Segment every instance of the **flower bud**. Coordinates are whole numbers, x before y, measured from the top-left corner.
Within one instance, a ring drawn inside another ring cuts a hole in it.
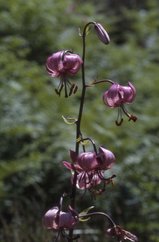
[[[109,36],[107,32],[104,28],[100,23],[95,23],[94,26],[94,28],[96,32],[99,39],[105,44],[109,44],[110,40]]]

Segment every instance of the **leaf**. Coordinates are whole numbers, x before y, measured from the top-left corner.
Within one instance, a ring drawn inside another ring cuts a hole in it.
[[[80,145],[86,146],[84,145],[88,145],[90,141],[87,139],[82,139],[81,136],[75,140],[80,143],[82,144]]]
[[[80,141],[80,143],[84,146],[89,144],[91,142],[88,140],[83,140],[85,141]]]
[[[90,206],[92,207],[87,208],[80,213],[79,215],[79,220],[82,222],[88,221],[90,218],[88,214],[88,217],[82,218],[80,216],[86,216],[89,211],[94,208],[94,206]]]
[[[88,218],[79,218],[79,221],[84,222],[88,222],[86,221],[90,220],[90,217],[86,217]]]
[[[68,117],[67,118],[63,116],[62,117],[65,123],[71,125],[71,124],[75,124],[77,121],[77,119],[76,118],[72,118]]]
[[[86,32],[86,37],[90,32],[90,28],[91,30],[90,26],[87,26],[86,30],[85,34]]]
[[[80,135],[76,140],[76,142],[81,142],[82,139]]]

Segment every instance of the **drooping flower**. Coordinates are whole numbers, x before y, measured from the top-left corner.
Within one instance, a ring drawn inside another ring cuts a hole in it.
[[[47,58],[46,65],[46,69],[49,75],[50,75],[53,77],[58,77],[60,78],[60,82],[58,88],[56,89],[55,90],[59,96],[64,86],[65,92],[65,97],[67,97],[76,92],[77,90],[77,85],[71,83],[68,79],[69,76],[74,76],[79,70],[82,64],[82,60],[80,56],[71,52],[72,51],[65,50],[67,51],[61,51],[54,53],[50,56]],[[69,86],[69,94],[67,89]]]
[[[70,210],[66,212],[60,211],[59,207],[54,207],[50,209],[45,213],[45,214],[43,218],[43,222],[44,226],[48,229],[58,230],[65,229],[70,229],[74,227],[78,221],[78,217],[76,212],[72,209],[68,209]]]
[[[82,189],[90,189],[95,187],[101,183],[105,185],[111,182],[115,175],[111,176],[112,177],[106,178],[104,176],[104,171],[110,169],[115,161],[115,157],[114,154],[110,151],[102,147],[99,147],[99,151],[97,153],[93,151],[94,152],[83,152],[78,155],[74,151],[70,150],[70,156],[72,160],[72,164],[66,161],[63,162],[64,166],[72,172],[72,181],[73,183],[74,172],[78,173],[77,174],[77,180],[76,184],[77,188]]]
[[[110,107],[120,107],[122,104],[129,103],[133,102],[134,99],[136,94],[136,90],[134,86],[133,86],[129,81],[128,86],[124,86],[120,85],[117,83],[112,84],[112,86],[105,92],[103,96],[103,100],[106,105]]]
[[[94,28],[96,32],[99,39],[105,44],[109,44],[110,40],[109,36],[107,32],[104,28],[100,23],[94,23]]]
[[[128,86],[123,86],[117,83],[113,83],[110,88],[106,91],[104,92],[103,96],[103,100],[106,106],[107,105],[109,107],[114,108],[118,107],[119,109],[118,117],[116,122],[117,126],[121,124],[123,120],[122,118],[121,111],[123,111],[126,116],[128,116],[130,121],[131,120],[136,121],[137,119],[137,117],[133,115],[132,115],[125,109],[124,104],[128,104],[133,102],[135,98],[136,94],[136,90],[134,86],[129,82],[128,81]]]
[[[118,240],[120,242],[127,240],[131,241],[132,242],[137,242],[138,240],[137,236],[136,236],[128,231],[127,231],[123,229],[118,225],[115,226],[111,228],[107,229],[106,233],[111,236],[114,237],[116,237]]]

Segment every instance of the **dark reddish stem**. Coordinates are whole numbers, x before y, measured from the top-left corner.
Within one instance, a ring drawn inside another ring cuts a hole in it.
[[[83,60],[82,67],[82,89],[80,101],[79,111],[77,120],[76,125],[76,140],[75,151],[78,156],[79,152],[79,144],[80,146],[79,138],[82,136],[81,131],[81,123],[83,112],[84,104],[85,100],[86,88],[87,88],[85,80],[85,61],[86,43],[86,36],[87,28],[88,28],[90,24],[94,24],[93,22],[89,22],[84,28],[82,36],[83,51],[82,56],[82,62]],[[70,195],[71,201],[71,207],[75,209],[76,191],[77,173],[78,172],[74,171],[74,174],[72,186],[71,197]],[[68,242],[73,242],[73,230],[72,228],[69,232],[69,237]]]
[[[114,84],[115,83],[111,80],[109,79],[103,79],[105,80],[100,80],[96,81],[96,80],[91,84],[97,85],[95,84],[106,83]]]
[[[86,218],[91,217],[96,215],[97,216],[103,216],[111,223],[112,227],[115,227],[116,225],[112,218],[107,214],[102,212],[91,212],[93,213],[88,213],[83,215],[79,215],[79,218]]]

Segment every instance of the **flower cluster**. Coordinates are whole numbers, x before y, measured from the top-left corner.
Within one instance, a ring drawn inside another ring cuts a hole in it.
[[[78,155],[74,151],[70,150],[70,155],[72,162],[73,163],[70,163],[66,161],[63,162],[65,167],[72,171],[72,176],[74,176],[74,172],[78,173],[77,174],[77,182],[76,184],[77,188],[82,189],[90,189],[95,187],[101,183],[102,181],[104,185],[110,183],[115,176],[113,175],[112,177],[106,178],[104,176],[104,171],[105,171],[111,168],[115,161],[115,157],[113,153],[109,150],[106,149],[102,147],[99,147],[99,151],[98,152],[92,151],[94,152],[83,152]]]

